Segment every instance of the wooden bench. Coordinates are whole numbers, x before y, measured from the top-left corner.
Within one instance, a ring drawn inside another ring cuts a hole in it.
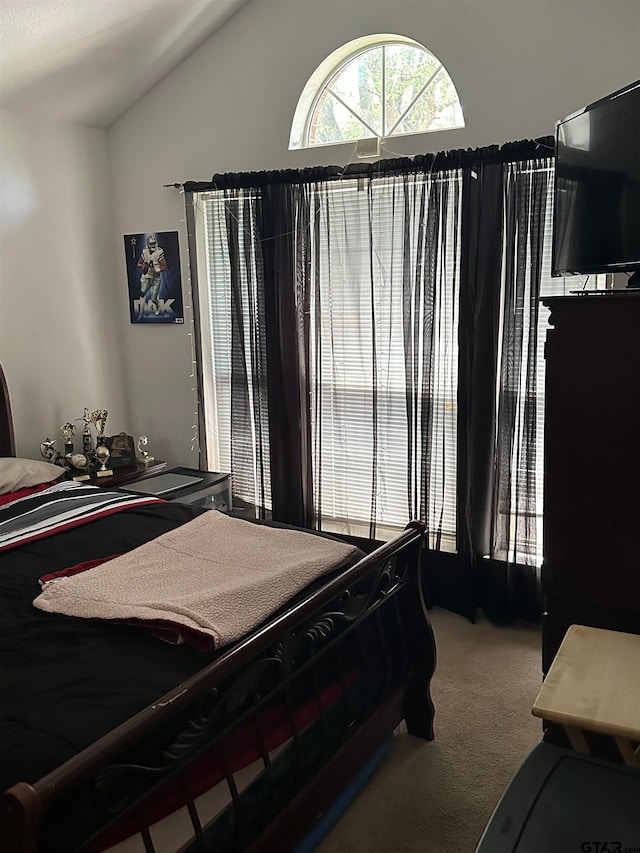
[[[574,750],[589,754],[589,749],[584,733],[588,731],[601,733],[613,737],[626,764],[636,768],[640,767],[640,651],[640,635],[577,625],[572,625],[568,630],[555,657],[533,706],[532,714],[563,726]]]

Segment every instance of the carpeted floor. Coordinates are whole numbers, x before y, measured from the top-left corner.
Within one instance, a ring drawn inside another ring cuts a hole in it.
[[[541,722],[530,714],[541,680],[541,633],[536,625],[495,626],[482,617],[475,625],[449,611],[434,609],[430,614],[436,637],[439,661],[431,689],[436,708],[435,740],[427,743],[409,735],[403,727],[398,729],[390,752],[361,793],[318,848],[320,853],[471,853],[504,788],[530,750],[541,740]]]

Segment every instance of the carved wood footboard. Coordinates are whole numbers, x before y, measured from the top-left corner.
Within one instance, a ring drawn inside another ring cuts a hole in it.
[[[182,850],[288,850],[296,843],[404,717],[411,734],[432,739],[434,710],[430,695],[430,681],[435,668],[435,642],[422,597],[420,570],[425,538],[422,522],[412,522],[405,531],[230,649],[196,675],[33,785],[19,783],[7,791],[0,802],[0,835],[5,853],[57,850],[73,851],[106,849],[119,836],[113,831],[126,825],[141,833],[147,850],[157,850],[154,830],[168,792],[179,793],[193,838]],[[257,751],[259,771],[250,784],[242,788],[235,768],[233,746],[240,732],[249,733]],[[203,768],[213,782],[221,775],[229,803],[210,820],[198,803]],[[275,717],[286,732],[285,742],[273,750],[266,721]]]

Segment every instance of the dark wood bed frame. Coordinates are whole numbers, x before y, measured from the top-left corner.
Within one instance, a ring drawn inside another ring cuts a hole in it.
[[[342,730],[338,745],[309,773],[294,764],[297,780],[293,794],[274,804],[269,815],[248,834],[237,836],[234,850],[291,851],[404,718],[410,734],[432,740],[434,711],[429,687],[436,663],[435,642],[422,595],[421,564],[424,556],[425,528],[421,522],[411,522],[402,533],[240,642],[174,690],[35,783],[18,782],[0,798],[0,836],[4,853],[32,853],[39,849],[39,826],[49,810],[57,808],[67,792],[80,783],[101,796],[103,827],[112,827],[131,815],[138,816],[147,850],[155,850],[144,824],[143,807],[164,782],[183,777],[193,760],[249,720],[257,727],[256,714],[279,695],[289,713],[292,684],[301,676],[315,682],[316,667],[334,666],[336,681],[345,686],[341,649],[359,647],[361,637],[374,638],[385,664],[377,700]],[[0,456],[16,454],[7,386],[0,366]],[[152,741],[156,750],[148,767],[139,767],[127,760],[133,746]],[[242,807],[231,774],[227,774],[237,825],[242,827]],[[188,805],[198,842],[203,835],[190,800]],[[269,756],[262,746],[265,775],[271,787]],[[72,849],[90,851],[95,834]],[[294,747],[299,733],[290,713]],[[173,721],[173,734],[165,742],[162,735]],[[181,720],[179,733],[175,733],[175,720]],[[367,659],[360,660],[366,673]]]
[[[5,456],[15,456],[15,444],[10,401],[5,375],[1,365],[0,366],[0,457]]]

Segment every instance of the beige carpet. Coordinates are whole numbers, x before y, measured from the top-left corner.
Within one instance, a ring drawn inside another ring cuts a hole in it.
[[[402,726],[397,732],[391,751],[350,808],[318,848],[318,853],[465,853],[473,851],[485,825],[505,786],[531,749],[541,740],[541,722],[530,714],[541,680],[541,634],[536,625],[494,626],[482,617],[475,626],[460,616],[436,608],[430,612],[438,650],[438,665],[431,689],[436,709],[434,742],[425,742],[410,736]]]

